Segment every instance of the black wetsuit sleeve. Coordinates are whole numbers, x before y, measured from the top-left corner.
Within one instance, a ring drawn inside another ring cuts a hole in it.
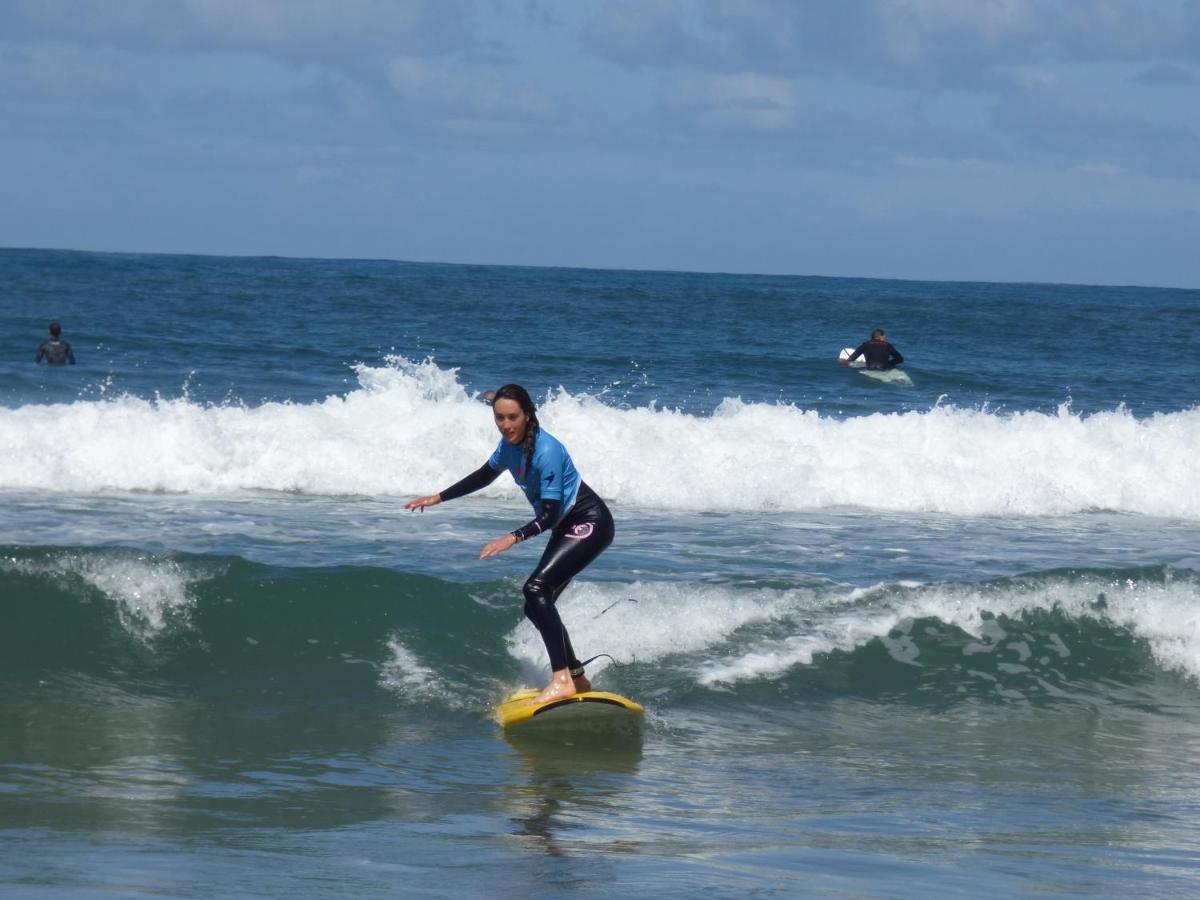
[[[847,363],[851,363],[864,353],[865,343],[860,345],[854,351],[847,359]]]
[[[72,350],[70,344],[66,342],[64,342],[66,357],[69,364],[74,365],[76,364],[76,360]]]
[[[439,496],[443,502],[461,497],[479,490],[495,481],[500,472],[492,468],[485,462],[480,468],[448,488],[440,492]]]
[[[888,347],[890,355],[888,361],[888,365],[893,367],[899,365],[904,361],[903,357],[895,347],[889,343]]]
[[[562,502],[558,499],[542,499],[540,503],[539,510],[535,518],[520,528],[511,532],[519,542],[535,536],[552,528],[559,518]]]
[[[38,347],[35,358],[35,364],[40,364],[42,360],[46,355],[46,343],[44,340]]]

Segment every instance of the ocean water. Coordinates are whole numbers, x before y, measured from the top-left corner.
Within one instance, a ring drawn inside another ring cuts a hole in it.
[[[1193,895],[1200,890],[1200,292],[1122,287],[959,283],[1,250],[0,275],[0,894],[25,897],[347,897]],[[480,546],[529,518],[507,478],[477,495],[414,514],[404,501],[445,487],[483,462],[498,439],[481,393],[518,380],[617,518],[617,541],[559,600],[578,650],[612,655],[592,669],[595,686],[634,696],[648,709],[640,741],[589,732],[545,741],[506,740],[488,713],[509,690],[548,678],[542,645],[521,614],[520,586],[541,549],[534,541],[480,563]],[[912,385],[880,384],[834,362],[879,326],[904,354]],[[50,318],[60,318],[79,365],[51,370],[31,362]]]

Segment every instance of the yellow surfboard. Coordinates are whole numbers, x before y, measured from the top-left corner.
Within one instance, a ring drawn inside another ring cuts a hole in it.
[[[494,711],[495,721],[506,730],[522,730],[573,728],[592,729],[618,728],[631,730],[640,728],[644,713],[643,707],[634,701],[617,694],[599,691],[581,693],[568,698],[556,699],[541,703],[533,702],[539,691],[535,689],[525,689],[514,693],[496,707]]]

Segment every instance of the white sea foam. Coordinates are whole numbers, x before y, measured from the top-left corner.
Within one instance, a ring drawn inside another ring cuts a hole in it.
[[[879,638],[893,658],[910,665],[923,666],[917,644],[910,632],[914,619],[933,619],[978,637],[964,649],[964,661],[991,653],[1004,665],[1026,665],[1032,652],[1024,632],[1006,633],[995,617],[1019,618],[1022,613],[1055,610],[1071,618],[1099,617],[1145,641],[1158,665],[1200,680],[1200,587],[1193,581],[1114,581],[1100,577],[1069,579],[1049,576],[1018,582],[977,585],[896,585],[846,590],[809,588],[792,590],[666,583],[586,584],[571,588],[559,603],[576,649],[584,657],[603,650],[622,663],[637,662],[688,668],[697,683],[712,687],[744,681],[775,679],[827,652],[853,650]],[[545,666],[545,652],[539,636],[528,623],[520,623],[508,636],[510,654],[524,662]],[[1059,661],[1089,648],[1072,648],[1054,634],[1045,636],[1038,653]],[[591,670],[601,672],[608,662],[600,661]],[[617,602],[625,597],[636,597],[637,603]]]
[[[436,675],[431,669],[423,665],[412,651],[395,637],[388,641],[388,648],[391,655],[384,665],[385,679],[390,686],[405,694],[420,693],[427,692],[436,681]]]
[[[381,666],[380,679],[383,685],[405,699],[411,701],[436,701],[454,706],[462,705],[458,695],[434,670],[422,663],[416,654],[397,638],[393,637],[388,641],[389,657]]]
[[[203,572],[190,570],[174,560],[123,554],[90,555],[66,553],[42,560],[0,560],[0,568],[64,580],[78,579],[99,591],[114,603],[122,624],[134,636],[148,640],[160,633],[189,609],[193,602],[190,593],[191,584],[210,576]]]
[[[744,625],[772,621],[796,606],[795,594],[766,591],[735,591],[723,586],[665,583],[622,585],[585,583],[573,586],[557,601],[575,648],[583,659],[603,650],[620,663],[662,661],[672,656],[697,653],[724,643],[731,632]],[[545,667],[546,653],[541,637],[530,623],[522,621],[508,636],[509,653],[525,662]],[[610,664],[607,659],[599,659],[588,670],[598,673]]]
[[[1123,409],[1082,416],[1065,407],[1052,414],[1029,412],[1007,414],[949,407],[838,420],[786,405],[723,401],[710,416],[653,407],[617,409],[593,397],[558,392],[540,404],[541,423],[565,442],[588,482],[617,503],[669,510],[761,511],[814,509],[841,506],[973,516],[1056,515],[1099,509],[1200,521],[1200,408],[1139,419]],[[143,491],[220,494],[265,490],[325,495],[368,494],[414,496],[444,487],[481,464],[498,440],[487,410],[458,383],[456,370],[394,358],[386,367],[359,366],[357,389],[310,404],[270,403],[255,407],[201,405],[186,399],[150,401],[129,397],[0,410],[0,489],[76,492]],[[506,477],[487,490],[491,496],[511,495],[516,491]]]
[[[814,653],[854,649],[876,638],[883,640],[892,656],[910,664],[919,664],[919,655],[906,633],[913,619],[933,618],[981,638],[966,648],[964,654],[997,654],[1010,663],[1024,663],[1030,651],[1020,635],[1007,635],[992,616],[1018,617],[1024,612],[1057,610],[1073,618],[1091,616],[1104,619],[1146,641],[1158,665],[1200,679],[1200,591],[1195,583],[1107,582],[1096,578],[1077,581],[1042,580],[1026,585],[1010,583],[1000,586],[937,585],[912,589],[865,607],[859,604],[831,610],[816,620],[811,631],[780,639],[757,642],[734,657],[703,666],[699,681],[709,684],[779,676],[797,665],[812,663]],[[1067,657],[1072,651],[1055,635],[1050,642],[1056,656]],[[1094,604],[1102,594],[1106,603],[1100,609]]]

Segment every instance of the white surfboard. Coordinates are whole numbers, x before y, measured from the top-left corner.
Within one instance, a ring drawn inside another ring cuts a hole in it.
[[[855,351],[855,348],[843,348],[838,355],[839,362],[848,361]],[[849,367],[860,369],[865,367],[865,359],[861,356],[857,359],[848,363]]]
[[[885,370],[873,370],[865,368],[861,370],[860,374],[873,380],[905,386],[911,386],[913,383],[909,375],[903,371],[897,368]]]

